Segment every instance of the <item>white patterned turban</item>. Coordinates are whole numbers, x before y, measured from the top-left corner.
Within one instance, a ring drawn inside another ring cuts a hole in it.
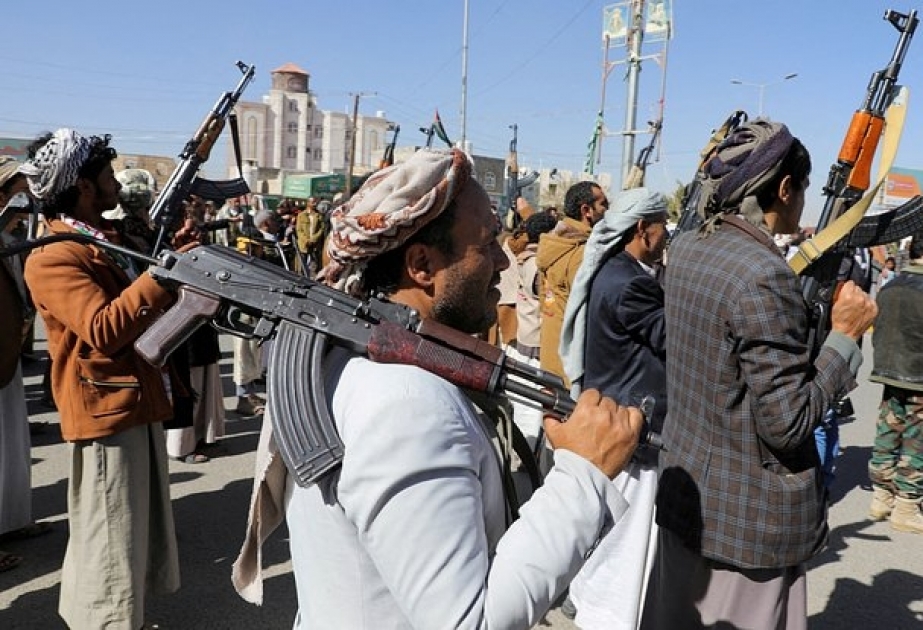
[[[374,172],[349,201],[335,209],[331,215],[331,233],[326,249],[332,261],[321,271],[321,276],[328,284],[350,288],[358,279],[365,264],[370,260],[405,243],[410,237],[441,214],[455,198],[471,176],[471,160],[465,153],[457,149],[441,150],[421,149],[405,162]]]
[[[79,171],[90,155],[93,144],[91,140],[68,128],[64,128],[56,130],[50,140],[36,152],[35,156],[27,161],[19,167],[19,172],[27,176],[30,190],[35,197],[51,203],[61,193],[76,184]]]

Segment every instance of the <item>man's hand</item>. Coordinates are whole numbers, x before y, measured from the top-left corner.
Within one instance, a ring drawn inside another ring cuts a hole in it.
[[[831,313],[831,328],[848,336],[854,340],[858,341],[875,320],[878,312],[877,304],[852,281],[847,281],[839,291]]]
[[[582,392],[572,415],[563,423],[552,417],[544,418],[544,428],[547,436],[554,447],[569,450],[588,460],[611,479],[615,477],[627,464],[638,445],[644,418],[638,408],[620,406],[614,400],[603,396],[594,388]]]
[[[185,246],[190,245],[196,245],[200,244],[201,234],[194,220],[190,218],[185,219],[181,228],[174,233],[171,243],[175,250],[179,250]]]

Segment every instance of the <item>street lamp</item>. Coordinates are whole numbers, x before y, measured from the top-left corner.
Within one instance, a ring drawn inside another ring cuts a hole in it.
[[[761,117],[763,113],[763,105],[765,88],[785,82],[798,76],[798,73],[791,73],[778,80],[766,83],[757,83],[747,82],[735,79],[730,81],[732,84],[753,87],[757,87],[759,91],[759,99],[758,116]]]

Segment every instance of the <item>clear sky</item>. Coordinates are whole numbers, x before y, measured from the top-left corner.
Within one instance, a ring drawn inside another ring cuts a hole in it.
[[[5,95],[0,102],[0,135],[30,137],[64,125],[86,133],[113,133],[115,147],[125,153],[177,155],[221,93],[233,87],[240,76],[233,63],[239,59],[257,66],[257,75],[243,99],[258,101],[269,89],[269,71],[291,61],[308,72],[321,109],[349,111],[353,93],[375,93],[360,100],[361,113],[381,111],[403,128],[397,145],[423,144],[419,126],[428,126],[437,107],[451,138],[460,136],[463,0],[316,1],[163,0],[145,5],[123,1],[32,0],[4,14],[4,45],[0,52]],[[897,41],[897,31],[881,18],[887,8],[908,12],[914,5],[907,0],[674,0],[674,32],[667,58],[664,132],[658,161],[648,168],[648,186],[668,193],[693,175],[699,152],[712,130],[737,108],[756,114],[762,85],[764,115],[787,123],[812,152],[814,167],[805,223],[820,213],[822,187],[854,110],[861,104],[872,72],[888,64]],[[596,0],[470,0],[467,108],[467,136],[476,154],[506,156],[513,122],[519,126],[520,165],[581,171],[601,99],[603,7],[612,3]],[[606,84],[605,122],[610,131],[621,130],[626,116],[625,65],[616,65]],[[663,66],[644,61],[637,117],[640,128],[657,116]],[[920,117],[913,93],[897,166],[923,168]],[[923,41],[912,41],[900,81],[914,89],[913,79],[922,75]],[[620,173],[622,139],[606,137],[598,170]],[[222,146],[207,165],[211,176],[226,164]],[[612,48],[610,61],[624,58],[624,49]],[[642,52],[654,55],[662,46],[651,43]],[[647,144],[647,136],[639,136],[635,150]]]

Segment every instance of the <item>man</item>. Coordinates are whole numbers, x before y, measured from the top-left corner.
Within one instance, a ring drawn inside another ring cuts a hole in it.
[[[722,627],[806,629],[805,563],[820,550],[827,536],[823,482],[812,433],[828,407],[854,387],[861,356],[857,341],[873,321],[877,310],[873,301],[851,282],[845,284],[832,311],[832,330],[819,349],[809,347],[808,313],[798,280],[771,239],[772,235],[796,232],[802,214],[811,165],[808,151],[782,124],[759,120],[742,126],[720,145],[707,165],[699,211],[705,220],[699,231],[683,233],[670,246],[665,276],[665,303],[668,409],[663,435],[666,451],[660,454],[660,479],[656,508],[661,537],[646,599],[642,629]]]
[[[551,232],[541,236],[536,260],[542,280],[542,296],[541,315],[542,319],[540,353],[541,368],[566,379],[558,349],[565,309],[574,279],[583,257],[583,250],[591,229],[603,216],[609,206],[608,199],[600,187],[593,182],[585,181],[573,185],[565,195],[565,216]]]
[[[296,233],[299,252],[309,258],[309,266],[319,269],[321,259],[321,251],[323,247],[325,235],[324,217],[318,212],[315,198],[311,197],[307,200],[305,209],[299,214],[296,220]]]
[[[501,468],[492,440],[494,431],[459,388],[414,366],[377,364],[342,349],[333,349],[326,359],[325,374],[332,414],[346,450],[340,469],[307,488],[288,486],[286,512],[300,608],[296,628],[528,628],[538,622],[581,565],[601,536],[627,507],[610,480],[625,464],[639,439],[640,414],[588,390],[566,424],[547,418],[545,429],[557,447],[556,462],[544,484],[522,508],[519,520],[510,527],[511,509],[504,498]],[[420,150],[409,161],[374,173],[352,199],[334,213],[328,251],[334,261],[323,272],[326,281],[380,292],[428,317],[469,334],[479,333],[495,322],[499,273],[508,263],[500,247],[487,193],[472,177],[469,157],[456,150]],[[253,569],[252,547],[234,564],[237,587],[255,598],[261,593],[240,571]],[[281,495],[266,485],[274,477],[267,472],[258,488],[269,498]],[[272,515],[257,496],[255,515]]]
[[[890,519],[891,527],[896,530],[921,534],[923,530],[923,517],[920,506],[923,495],[923,377],[923,340],[920,333],[920,317],[923,313],[923,235],[916,235],[909,245],[909,263],[878,292],[877,301],[880,313],[873,332],[874,367],[869,380],[884,384],[876,435],[868,468],[874,491],[869,513],[874,520]]]
[[[0,257],[0,329],[2,336],[0,343],[0,537],[9,540],[34,536],[49,531],[47,523],[35,524],[32,519],[31,446],[27,405],[20,359],[20,349],[25,335],[34,316],[23,280],[21,257],[17,256]],[[15,244],[17,239],[11,234],[20,224],[20,217],[7,215],[17,210],[8,205],[16,194],[29,190],[24,176],[17,173],[19,162],[8,156],[0,156],[0,211],[6,226],[0,230],[0,247]],[[20,556],[0,550],[0,572],[14,568],[23,560]]]
[[[655,402],[649,421],[653,431],[661,432],[667,406],[665,359],[664,292],[655,277],[655,267],[661,260],[667,239],[667,208],[664,196],[638,187],[618,194],[614,207],[592,228],[567,306],[562,332],[561,355],[568,378],[579,388],[594,388],[623,404],[638,404],[645,395],[653,395]],[[575,623],[585,630],[617,628],[632,630],[638,627],[644,591],[656,545],[656,531],[653,520],[657,480],[657,458],[654,450],[644,448],[614,482],[632,506],[624,518],[608,533],[593,556],[570,585],[570,597],[576,609]]]
[[[59,613],[72,629],[117,628],[136,630],[144,623],[145,591],[172,592],[179,587],[179,573],[162,422],[173,415],[162,371],[145,362],[135,352],[132,344],[173,300],[148,273],[139,272],[130,258],[93,245],[66,240],[35,249],[26,262],[25,279],[46,326],[53,369],[52,384],[60,416],[62,436],[69,444],[70,464],[68,511],[70,535],[62,569]],[[79,233],[119,243],[118,234],[101,213],[118,205],[120,187],[110,164],[117,154],[109,145],[109,137],[85,137],[68,128],[40,137],[29,149],[30,158],[19,170],[27,176],[32,194],[43,202],[46,214],[61,216],[48,226],[52,234]],[[179,383],[171,379],[175,394]]]

